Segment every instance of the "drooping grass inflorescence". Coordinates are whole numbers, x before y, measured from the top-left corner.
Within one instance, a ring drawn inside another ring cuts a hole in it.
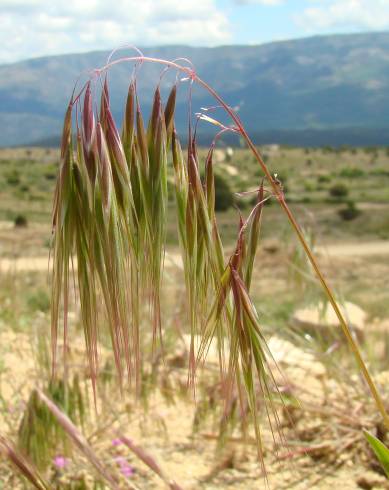
[[[103,301],[118,373],[121,380],[126,370],[130,382],[135,381],[139,392],[141,377],[141,339],[148,322],[152,325],[154,344],[162,329],[160,299],[166,238],[167,200],[167,170],[170,163],[174,174],[178,233],[181,245],[188,302],[188,317],[192,336],[189,358],[189,380],[194,387],[197,365],[206,358],[207,344],[216,335],[219,348],[220,369],[227,408],[236,385],[242,397],[245,392],[257,426],[259,427],[257,391],[256,384],[262,385],[263,401],[274,395],[268,386],[269,374],[266,350],[255,309],[249,297],[251,275],[259,234],[259,221],[262,210],[264,186],[259,190],[259,201],[246,222],[241,221],[237,247],[230,260],[225,255],[215,213],[215,187],[213,165],[213,143],[204,162],[199,161],[195,132],[190,127],[187,153],[185,157],[174,124],[174,114],[177,85],[173,86],[164,108],[159,88],[155,91],[150,118],[146,130],[134,80],[130,85],[125,108],[122,133],[118,131],[110,109],[108,83],[106,78],[101,93],[99,116],[94,114],[91,82],[86,83],[82,96],[72,100],[66,113],[63,134],[60,172],[55,193],[53,214],[54,256],[52,318],[52,334],[54,352],[60,318],[61,296],[64,312],[65,347],[66,342],[68,299],[72,262],[77,262],[77,280],[86,345],[92,382],[95,387],[98,370],[98,339],[101,322],[97,315],[97,304]],[[149,322],[144,320],[144,299],[148,302],[150,311]],[[200,336],[203,340],[197,347],[194,340]],[[72,111],[75,126],[72,130]]]
[[[189,361],[189,380],[194,386],[197,366],[204,360],[212,338],[216,337],[219,351],[220,374],[226,414],[234,393],[238,392],[242,410],[248,406],[252,414],[261,458],[262,450],[258,408],[264,406],[274,434],[273,425],[279,426],[272,399],[278,393],[268,362],[271,356],[262,333],[258,315],[250,298],[253,265],[258,242],[264,200],[271,196],[275,197],[286,214],[340,322],[343,331],[385,421],[389,423],[382,401],[367,370],[357,345],[312,252],[287,203],[280,183],[269,171],[236,114],[213,89],[198,77],[191,67],[139,55],[109,62],[103,69],[95,71],[100,75],[115,64],[127,61],[159,63],[185,73],[190,84],[196,82],[208,91],[232,119],[234,125],[229,127],[202,113],[199,118],[215,125],[221,133],[231,130],[240,134],[247,143],[261,167],[268,187],[258,182],[258,202],[246,220],[241,217],[236,247],[231,257],[226,257],[217,224],[215,209],[215,189],[212,158],[213,144],[205,161],[203,179],[196,144],[196,132],[189,123],[187,154],[185,158],[174,123],[174,117],[177,82],[173,87],[164,109],[159,86],[155,91],[150,118],[146,130],[137,92],[136,80],[131,81],[124,113],[123,130],[119,133],[110,108],[108,80],[104,81],[98,115],[93,110],[92,83],[88,82],[78,96],[73,96],[65,116],[61,152],[61,165],[55,193],[53,211],[53,265],[52,334],[54,367],[61,308],[63,304],[65,349],[71,265],[77,259],[77,279],[84,332],[92,382],[95,389],[98,370],[98,340],[101,322],[97,314],[97,304],[103,301],[117,369],[121,381],[125,372],[131,384],[134,380],[139,393],[141,380],[142,340],[147,324],[151,323],[155,349],[158,335],[162,341],[161,289],[166,238],[167,194],[167,170],[171,160],[174,174],[178,231],[182,252],[191,334]],[[144,316],[145,299],[149,306],[150,316]],[[200,345],[194,345],[199,333]]]

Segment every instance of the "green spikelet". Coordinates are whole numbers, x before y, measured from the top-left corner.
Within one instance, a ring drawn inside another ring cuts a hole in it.
[[[18,447],[22,453],[26,455],[36,466],[40,470],[45,470],[57,453],[70,455],[71,449],[68,439],[65,433],[51,413],[41,401],[36,390],[33,390],[27,403],[18,431]],[[86,415],[86,405],[83,393],[81,392],[79,379],[77,375],[73,378],[72,383],[65,384],[62,380],[54,380],[50,382],[47,388],[47,393],[64,412],[76,423],[84,424]]]

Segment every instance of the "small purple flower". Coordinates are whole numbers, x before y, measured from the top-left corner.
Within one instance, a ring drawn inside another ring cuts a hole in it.
[[[55,457],[53,461],[55,466],[60,469],[65,468],[68,464],[69,463],[68,459],[62,456],[59,455]]]
[[[123,475],[127,478],[129,478],[133,476],[134,474],[134,469],[129,465],[124,467],[121,467],[121,471]]]
[[[122,444],[122,443],[121,439],[117,438],[116,438],[112,440],[112,445],[114,446],[118,446]]]
[[[120,465],[120,470],[123,475],[127,478],[129,478],[133,476],[135,472],[134,468],[128,463],[127,459],[123,456],[118,456],[113,459],[118,463],[119,467]]]

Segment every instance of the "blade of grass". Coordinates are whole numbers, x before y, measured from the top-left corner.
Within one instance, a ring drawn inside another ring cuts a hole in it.
[[[388,479],[389,479],[389,449],[378,439],[369,432],[365,430],[363,432],[365,437],[375,454],[377,458],[380,462],[383,468]]]

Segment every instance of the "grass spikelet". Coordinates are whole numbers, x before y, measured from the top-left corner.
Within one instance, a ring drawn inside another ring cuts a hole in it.
[[[94,146],[96,143],[96,124],[92,104],[92,98],[90,82],[86,85],[82,117],[82,147],[85,164],[92,186],[94,184],[96,176],[96,169]]]
[[[178,86],[174,85],[169,95],[166,105],[164,113],[165,122],[167,139],[167,146],[169,146],[171,141],[174,129],[174,118],[176,101],[177,91],[177,87]]]
[[[7,439],[0,435],[0,453],[3,453],[9,460],[18,470],[20,474],[26,478],[33,486],[35,488],[39,490],[49,490],[50,486],[46,482],[34,465],[24,456],[18,451],[15,448]]]
[[[119,490],[119,488],[117,480],[107,469],[103,463],[99,460],[86,440],[66,414],[58,408],[59,407],[41,391],[36,390],[40,400],[47,408],[55,418],[62,428],[67,434],[78,448],[90,462],[101,476],[110,484],[110,488]]]
[[[69,266],[75,254],[78,265],[77,274],[82,316],[91,378],[95,390],[98,367],[97,344],[99,325],[96,316],[96,303],[101,294],[104,302],[120,382],[124,373],[123,359],[130,381],[134,370],[138,387],[140,379],[140,299],[144,294],[149,297],[153,321],[153,338],[161,328],[160,293],[166,232],[165,228],[167,204],[167,131],[165,123],[165,112],[169,122],[170,138],[172,134],[176,89],[172,89],[164,112],[159,89],[155,93],[152,113],[146,132],[134,82],[129,86],[122,136],[118,132],[110,109],[108,83],[106,78],[101,95],[100,116],[96,123],[92,109],[92,96],[90,84],[86,85],[84,94],[81,131],[77,130],[76,145],[72,139],[72,109],[75,103],[71,102],[65,117],[62,147],[62,162],[53,207],[54,260],[53,269],[52,334],[54,353],[58,328],[62,291],[65,314],[68,308]],[[64,321],[67,326],[67,312]]]
[[[134,140],[135,129],[134,125],[135,109],[135,84],[131,83],[129,87],[126,103],[125,112],[123,120],[122,138],[123,146],[127,162],[130,166],[132,159],[132,152]]]
[[[155,473],[159,476],[170,489],[171,490],[183,490],[181,486],[177,484],[174,480],[170,478],[157,462],[153,456],[152,456],[146,451],[141,447],[136,444],[130,439],[121,435],[120,439],[135,455]]]
[[[70,448],[64,432],[44,403],[42,403],[36,390],[33,390],[27,403],[25,411],[18,430],[18,447],[40,470],[44,470],[50,463],[56,453],[57,449],[61,446],[61,451],[65,454],[70,454]],[[47,389],[48,393],[71,419],[83,425],[85,416],[85,405],[83,396],[80,389],[78,377],[76,375],[71,384],[55,379],[51,381]]]
[[[202,339],[197,358],[197,364],[204,361],[212,338],[216,335],[218,339],[220,363],[224,362],[225,354],[223,347],[225,342],[229,345],[228,364],[226,375],[221,365],[223,392],[225,403],[225,418],[227,418],[235,399],[235,392],[237,391],[242,413],[246,412],[245,392],[247,399],[248,405],[253,421],[258,447],[258,456],[264,472],[263,447],[260,425],[259,405],[262,401],[266,409],[266,414],[274,437],[277,432],[282,440],[278,416],[272,398],[279,393],[268,363],[270,354],[264,337],[261,331],[258,315],[249,295],[249,284],[259,237],[259,228],[263,202],[264,190],[262,184],[258,193],[258,202],[245,221],[240,216],[239,231],[236,247],[224,271],[204,328]],[[225,325],[224,329],[220,327],[222,319]],[[245,243],[248,236],[248,245]]]
[[[150,274],[149,281],[151,296],[151,300],[153,315],[153,332],[155,337],[156,332],[161,330],[160,295],[166,230],[167,194],[167,164],[166,131],[164,115],[159,89],[157,88],[154,97],[152,112],[149,123],[147,133],[147,138],[149,161],[149,167],[148,182],[142,181],[142,190],[145,197],[143,204],[146,221],[146,228],[150,265]]]
[[[61,301],[61,294],[63,291],[64,321],[64,353],[66,350],[67,340],[68,303],[69,293],[69,266],[71,257],[73,242],[73,233],[72,210],[73,205],[72,196],[72,165],[73,161],[72,140],[72,113],[73,101],[70,102],[65,115],[64,121],[62,138],[60,168],[55,190],[54,195],[52,219],[52,223],[54,239],[53,262],[52,294],[51,309],[51,328],[53,373],[55,372],[56,366],[56,351]]]
[[[247,250],[245,254],[246,255],[244,276],[244,283],[248,291],[250,290],[254,261],[256,254],[259,238],[262,212],[264,204],[264,187],[262,182],[258,192],[257,202],[248,221],[248,231],[246,232],[247,238]]]

